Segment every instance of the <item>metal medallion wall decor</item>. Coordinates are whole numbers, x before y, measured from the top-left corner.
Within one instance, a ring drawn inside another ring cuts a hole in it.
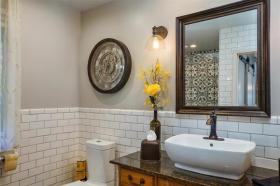
[[[114,93],[120,90],[125,85],[129,78],[131,70],[131,56],[129,51],[127,47],[121,42],[114,39],[109,38],[102,40],[97,44],[93,49],[90,55],[88,63],[88,73],[89,79],[93,87],[98,91],[102,93]]]

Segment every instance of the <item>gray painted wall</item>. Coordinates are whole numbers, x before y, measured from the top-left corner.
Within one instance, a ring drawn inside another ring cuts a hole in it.
[[[237,0],[214,0],[210,1],[206,0],[167,0],[163,1],[159,0],[118,0],[87,12],[83,13],[80,26],[80,14],[75,10],[59,3],[54,1],[36,0],[23,0],[22,6],[22,108],[63,107],[77,106],[88,107],[141,109],[145,108],[143,102],[145,98],[142,88],[142,83],[136,76],[140,68],[151,65],[159,57],[164,66],[172,72],[172,77],[170,81],[170,94],[171,104],[165,110],[175,110],[175,17],[199,11],[228,3],[234,2]],[[103,95],[96,92],[91,86],[88,80],[86,68],[89,54],[93,46],[100,40],[107,37],[112,37],[121,40],[129,47],[133,61],[133,65],[131,77],[127,84],[120,92],[110,95]],[[280,95],[279,76],[280,63],[278,61],[280,58],[279,47],[280,49],[280,14],[278,10],[280,4],[280,0],[271,0],[271,81],[272,111],[274,115],[280,114],[280,99],[277,98]],[[167,45],[167,49],[162,52],[156,53],[145,50],[146,41],[151,34],[151,28],[155,25],[163,25],[168,28],[169,34],[166,40]]]
[[[80,13],[77,11],[55,1],[35,0],[26,0],[21,1],[22,53],[22,108],[64,107],[79,106],[78,71],[80,32]]]
[[[159,55],[162,63],[172,72],[172,76],[170,90],[171,105],[165,110],[175,110],[175,17],[199,11],[228,3],[234,2],[237,0],[187,0],[164,0],[124,0],[117,1],[87,12],[82,15],[82,29],[81,52],[80,77],[80,99],[82,107],[120,108],[139,109],[145,108],[143,104],[144,98],[142,81],[138,80],[136,76],[142,66],[152,65],[157,55]],[[89,54],[93,46],[100,40],[107,37],[112,37],[123,41],[128,47],[131,53],[133,61],[133,69],[130,79],[127,84],[120,92],[110,95],[103,95],[96,92],[91,86],[87,78],[86,67]],[[279,37],[280,27],[280,14],[278,9],[280,6],[280,0],[272,0],[271,13],[271,70],[272,108],[273,114],[280,114],[280,99],[277,98],[280,94],[279,77],[280,62],[279,64],[280,54],[278,51],[280,47],[280,41]],[[167,27],[169,32],[168,36],[166,40],[167,46],[167,50],[158,54],[153,53],[145,50],[145,45],[148,38],[151,34],[151,28],[155,25],[162,25]]]

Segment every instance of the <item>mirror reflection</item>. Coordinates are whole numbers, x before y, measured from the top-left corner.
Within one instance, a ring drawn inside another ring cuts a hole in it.
[[[257,10],[251,10],[245,12],[185,25],[184,28],[184,41],[185,85],[185,106],[257,106],[257,65],[258,61],[257,54],[257,38]]]

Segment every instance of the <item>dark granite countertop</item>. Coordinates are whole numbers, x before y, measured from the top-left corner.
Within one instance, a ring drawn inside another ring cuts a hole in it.
[[[243,178],[237,181],[210,176],[200,174],[192,172],[179,169],[175,167],[173,162],[170,160],[165,151],[162,151],[161,156],[161,160],[158,162],[140,161],[140,152],[138,152],[122,157],[116,159],[111,161],[111,163],[127,168],[145,173],[152,175],[155,175],[177,180],[180,181],[189,182],[193,183],[197,185],[214,186],[251,186],[253,185],[251,181],[252,178],[266,178],[278,175],[278,171],[267,169],[256,167],[251,167]]]

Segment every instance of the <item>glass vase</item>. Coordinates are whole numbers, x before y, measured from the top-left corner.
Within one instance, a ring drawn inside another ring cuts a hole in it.
[[[157,141],[158,139],[160,142],[161,135],[161,124],[159,120],[158,119],[158,112],[155,108],[154,113],[154,117],[152,121],[150,123],[150,129],[154,131],[157,137]]]

